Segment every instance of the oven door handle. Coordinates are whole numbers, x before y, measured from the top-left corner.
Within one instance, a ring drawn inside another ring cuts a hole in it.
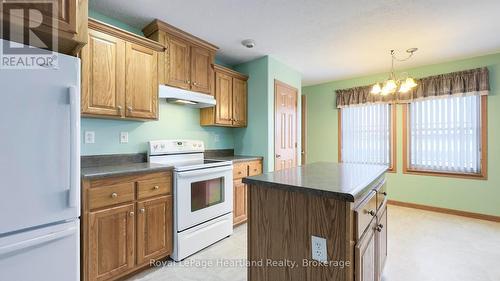
[[[189,177],[206,175],[221,172],[230,171],[233,169],[232,165],[228,165],[228,166],[215,167],[195,170],[182,172],[178,172],[176,175],[180,178],[185,178]]]

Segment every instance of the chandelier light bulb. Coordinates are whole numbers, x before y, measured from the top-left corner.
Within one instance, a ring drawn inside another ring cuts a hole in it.
[[[371,94],[377,95],[381,93],[382,91],[381,87],[379,83],[375,83],[377,84],[373,85],[371,92]]]

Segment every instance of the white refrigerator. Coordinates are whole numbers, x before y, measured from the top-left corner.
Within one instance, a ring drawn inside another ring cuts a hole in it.
[[[80,60],[74,57],[58,54],[58,69],[0,69],[0,271],[0,280],[13,281],[78,281],[80,277],[79,227],[80,205]]]

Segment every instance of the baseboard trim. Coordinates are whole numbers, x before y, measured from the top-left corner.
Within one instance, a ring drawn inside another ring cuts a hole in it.
[[[431,206],[412,203],[404,202],[393,200],[388,200],[388,204],[398,206],[411,208],[424,210],[429,211],[436,212],[465,217],[483,220],[495,222],[500,222],[500,217],[498,216],[489,215],[469,212],[457,210],[438,207]]]

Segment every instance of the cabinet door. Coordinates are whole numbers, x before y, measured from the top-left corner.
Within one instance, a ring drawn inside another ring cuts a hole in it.
[[[166,76],[166,84],[177,87],[186,89],[190,89],[190,47],[189,43],[183,40],[179,39],[175,37],[167,36],[166,64],[166,68],[165,72]]]
[[[156,258],[170,254],[172,251],[173,244],[172,235],[172,196],[165,196],[159,198],[142,201],[137,203],[138,214],[137,225],[137,261],[138,265],[148,263],[150,259]]]
[[[387,257],[388,252],[387,237],[388,232],[387,229],[387,205],[379,212],[382,215],[377,216],[378,223],[376,228],[377,232],[376,231],[377,259],[377,280],[381,280],[383,271]]]
[[[106,209],[89,213],[88,250],[88,268],[89,276],[88,280],[106,280],[123,273],[134,267],[135,251],[135,239],[134,235],[135,227],[134,220],[135,222],[134,205],[132,204]]]
[[[242,183],[241,179],[233,182],[233,225],[237,225],[243,223],[247,220],[247,188],[246,184]]]
[[[82,81],[81,106],[81,110],[82,114],[120,117],[123,113],[124,100],[123,100],[125,72],[125,42],[122,40],[98,31],[89,30],[88,43],[82,50],[81,55],[82,70],[81,77]]]
[[[221,73],[217,73],[215,78],[216,82],[215,97],[217,104],[216,103],[215,122],[216,124],[227,125],[232,125],[232,82],[233,80],[231,76]]]
[[[212,67],[213,61],[213,57],[211,52],[207,49],[193,46],[191,48],[191,66],[190,70],[191,74],[191,89],[194,91],[200,92],[212,95],[213,73]]]
[[[126,46],[126,70],[125,81],[126,117],[136,118],[151,119],[157,118],[158,106],[158,97],[157,52],[148,48],[142,46],[127,42]]]
[[[233,125],[239,127],[245,127],[247,124],[247,82],[244,80],[233,78]]]
[[[355,248],[355,253],[356,281],[376,281],[376,255],[375,226],[375,221],[369,225],[369,226],[361,240],[358,243]]]

